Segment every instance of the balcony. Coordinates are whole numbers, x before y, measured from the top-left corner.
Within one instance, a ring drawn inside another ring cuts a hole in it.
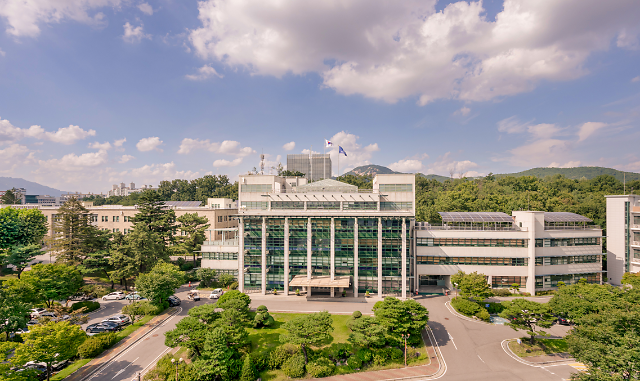
[[[633,241],[632,240],[631,245],[636,246],[640,246],[640,241]]]
[[[214,246],[238,246],[239,242],[238,238],[232,238],[234,239],[219,240],[209,241],[205,241],[204,240],[203,245]]]

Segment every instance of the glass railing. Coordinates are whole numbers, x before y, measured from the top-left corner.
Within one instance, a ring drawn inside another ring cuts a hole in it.
[[[218,240],[210,241],[205,241],[204,240],[203,245],[219,246],[237,246],[239,245],[239,241],[236,237],[235,239]]]

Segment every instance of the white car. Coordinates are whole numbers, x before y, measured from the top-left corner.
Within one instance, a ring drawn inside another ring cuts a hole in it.
[[[124,292],[113,292],[111,293],[106,295],[102,297],[102,300],[120,300],[125,298],[125,296]]]
[[[42,308],[34,308],[30,310],[30,315],[32,319],[37,319],[42,313],[46,312],[46,309]]]
[[[120,326],[122,326],[130,324],[130,320],[127,316],[123,315],[114,315],[102,321],[105,322],[112,322],[117,324]]]
[[[212,291],[209,297],[209,299],[217,299],[224,294],[224,292],[221,288],[217,288]]]

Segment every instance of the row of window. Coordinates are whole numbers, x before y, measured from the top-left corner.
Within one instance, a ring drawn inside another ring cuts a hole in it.
[[[585,255],[583,256],[569,256],[547,257],[540,257],[536,258],[536,266],[561,265],[573,264],[590,263],[601,263],[601,255]]]
[[[129,216],[123,216],[123,221],[126,222],[132,222],[133,218]],[[112,216],[112,221],[110,222],[120,222],[120,216]],[[101,216],[101,222],[109,222],[109,216]],[[97,222],[98,215],[92,215],[91,218],[91,222]]]
[[[202,257],[202,259],[219,260],[237,260],[238,258],[238,253],[236,252],[229,253],[217,252],[212,252],[204,253],[205,252],[201,253]]]
[[[271,192],[272,190],[272,185],[270,184],[241,184],[240,192],[253,193],[264,193]]]
[[[263,210],[267,210],[268,208],[268,202],[260,202],[244,201],[242,202],[241,203],[241,208],[246,209]]]
[[[535,239],[535,247],[553,247],[576,246],[584,246],[601,245],[601,237],[592,237],[590,238],[562,238],[540,239]]]
[[[416,241],[417,246],[458,246],[481,247],[528,247],[528,240],[524,239],[483,239],[461,238],[417,238]]]
[[[228,216],[226,215],[222,216],[218,216],[218,222],[228,221]]]
[[[379,187],[379,192],[383,193],[388,192],[412,192],[413,188],[413,184],[380,184]]]
[[[380,209],[385,211],[389,210],[400,211],[411,211],[413,207],[413,203],[411,202],[381,202]]]
[[[582,274],[565,274],[559,275],[537,276],[535,278],[535,285],[536,289],[540,289],[554,287],[558,287],[558,282],[562,282],[567,285],[570,285],[576,283],[581,279],[585,279],[589,283],[600,283],[601,273],[586,273]]]
[[[528,258],[510,258],[488,257],[452,257],[430,256],[417,256],[417,264],[426,265],[479,265],[502,266],[528,266]]]

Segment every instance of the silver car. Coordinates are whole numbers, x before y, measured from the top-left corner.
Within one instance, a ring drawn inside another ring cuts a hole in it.
[[[212,291],[209,297],[209,299],[217,299],[224,294],[224,293],[223,289],[219,288],[217,288]]]
[[[122,326],[130,324],[130,318],[124,315],[116,315],[108,318],[102,321],[103,322],[112,322],[117,324],[120,326]]]
[[[124,292],[112,292],[102,297],[102,300],[120,300],[125,298],[125,296]]]

